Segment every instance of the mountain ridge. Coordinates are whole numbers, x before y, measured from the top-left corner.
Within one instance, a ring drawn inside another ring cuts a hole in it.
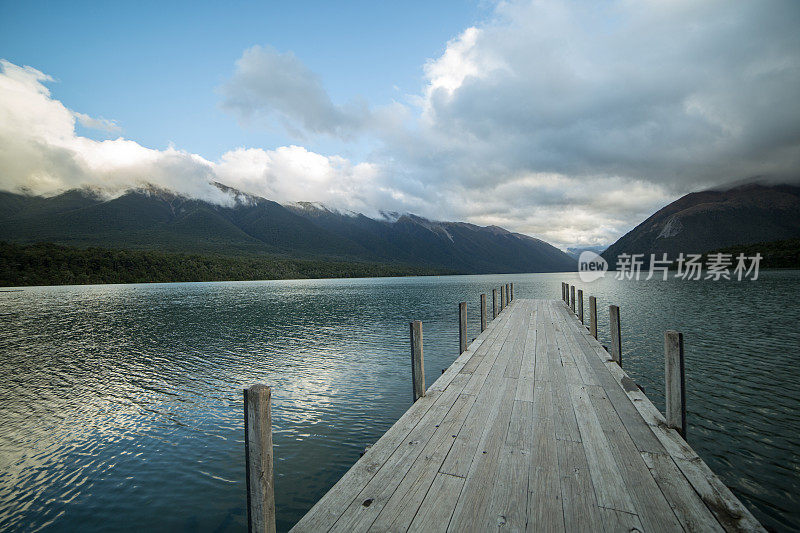
[[[71,190],[49,198],[0,191],[0,240],[21,243],[48,242],[77,247],[100,246],[122,249],[191,253],[218,253],[232,255],[270,255],[286,257],[375,262],[428,266],[466,273],[536,272],[573,270],[576,264],[566,254],[541,240],[495,227],[483,227],[468,223],[434,221],[412,214],[388,214],[385,219],[374,219],[359,213],[333,211],[321,204],[305,202],[285,205],[218,184],[219,189],[231,195],[230,206],[185,197],[165,190],[150,187],[132,190],[113,198],[107,198],[95,191]]]

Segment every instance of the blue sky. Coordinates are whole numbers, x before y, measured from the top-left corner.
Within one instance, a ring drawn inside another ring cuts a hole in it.
[[[726,0],[508,0],[473,2],[176,3],[0,2],[0,190],[51,195],[70,188],[87,187],[112,195],[151,184],[223,204],[232,200],[209,183],[216,181],[281,202],[310,201],[377,217],[382,210],[505,227],[562,246],[609,244],[664,205],[686,193],[759,175],[796,182],[800,177],[800,7],[796,0],[733,2]]]
[[[58,80],[50,89],[67,107],[118,121],[124,135],[150,147],[163,148],[171,143],[214,160],[234,146],[278,146],[293,141],[283,130],[239,127],[235,118],[220,109],[217,87],[232,74],[235,60],[252,45],[269,45],[282,52],[291,51],[323,80],[333,101],[345,101],[360,95],[375,103],[386,103],[420,91],[424,84],[422,67],[427,59],[440,56],[449,40],[487,15],[487,6],[476,1],[332,2],[24,2],[1,2],[0,56],[19,65],[31,65]],[[307,148],[324,151],[333,144],[331,139],[312,139]],[[83,129],[81,133],[96,138],[109,137],[100,132]]]

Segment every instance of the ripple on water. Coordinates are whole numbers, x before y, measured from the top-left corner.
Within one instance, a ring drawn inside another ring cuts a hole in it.
[[[32,288],[0,296],[0,361],[0,530],[132,530],[240,530],[245,527],[242,404],[242,389],[256,381],[272,384],[278,523],[284,529],[296,521],[410,405],[407,321],[422,319],[425,331],[425,361],[431,380],[457,356],[456,308],[459,300],[468,300],[469,338],[478,335],[478,294],[513,279],[518,297],[557,297],[560,282],[571,275],[539,275],[270,282],[178,284]],[[606,279],[587,285],[571,281],[597,298],[602,341],[607,344],[608,303],[621,305],[626,368],[663,410],[663,329],[684,330],[687,350],[690,443],[767,525],[780,529],[800,528],[798,379],[800,332],[777,325],[800,311],[796,297],[779,310],[774,305],[773,293],[800,294],[800,273],[766,273],[759,282],[749,284],[629,283]]]

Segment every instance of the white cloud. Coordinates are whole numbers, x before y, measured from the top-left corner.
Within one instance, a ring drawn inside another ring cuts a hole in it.
[[[144,147],[134,141],[121,138],[97,141],[75,134],[75,124],[82,114],[71,111],[53,97],[45,84],[53,79],[32,67],[21,67],[2,60],[0,75],[0,166],[3,170],[0,182],[1,189],[50,195],[79,186],[97,188],[114,195],[136,187],[155,185],[186,195],[224,204],[231,201],[230,197],[211,184],[216,181],[281,202],[308,200],[322,200],[335,207],[377,213],[378,205],[397,205],[387,190],[377,183],[378,173],[374,165],[367,163],[354,164],[342,157],[316,154],[298,146],[288,146],[270,150],[240,148],[225,153],[217,163],[172,147],[159,150]]]
[[[120,126],[113,120],[106,119],[102,117],[95,118],[83,113],[73,112],[73,114],[79,123],[86,128],[109,132],[121,132],[122,130]]]

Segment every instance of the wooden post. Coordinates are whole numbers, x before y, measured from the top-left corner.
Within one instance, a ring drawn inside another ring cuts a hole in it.
[[[514,284],[512,283],[510,283],[510,298],[512,302],[514,299]]]
[[[665,356],[665,385],[666,407],[666,421],[669,427],[676,429],[685,440],[686,436],[686,410],[685,387],[684,354],[683,336],[680,332],[669,330],[665,332],[664,342]]]
[[[480,295],[480,320],[481,332],[485,331],[487,327],[487,303],[486,294],[484,293]]]
[[[570,289],[570,295],[571,301],[570,306],[573,313],[575,313],[576,309],[575,294],[575,286],[571,286]]]
[[[425,386],[423,351],[422,321],[412,321],[410,325],[411,356],[412,368],[413,399],[414,403],[418,398],[425,396],[426,387]]]
[[[500,311],[501,311],[505,308],[506,304],[505,297],[505,292],[503,287],[501,285],[500,290]]]
[[[578,313],[578,317],[582,325],[584,322],[584,314],[583,295],[583,291],[579,289],[577,292],[577,301]]]
[[[565,298],[565,283],[563,282],[561,282],[562,296],[562,302]]]
[[[510,296],[509,284],[505,284],[506,306],[510,305],[511,301]]]
[[[459,302],[459,355],[465,352],[467,348],[467,313],[466,302]]]
[[[622,368],[621,330],[620,321],[620,311],[619,307],[615,305],[611,305],[609,308],[609,312],[611,333],[611,358],[616,362]]]
[[[566,302],[567,306],[568,308],[569,306],[569,293],[570,287],[568,283],[565,283],[565,296],[564,301]]]
[[[597,340],[597,316],[596,297],[590,295],[589,299],[590,315],[590,332],[593,337]]]
[[[248,528],[250,532],[267,532],[271,533],[276,531],[274,494],[273,450],[271,420],[271,388],[262,384],[256,384],[244,390],[245,442]]]
[[[497,289],[492,289],[493,312],[493,319],[497,318],[498,312],[498,306]]]

